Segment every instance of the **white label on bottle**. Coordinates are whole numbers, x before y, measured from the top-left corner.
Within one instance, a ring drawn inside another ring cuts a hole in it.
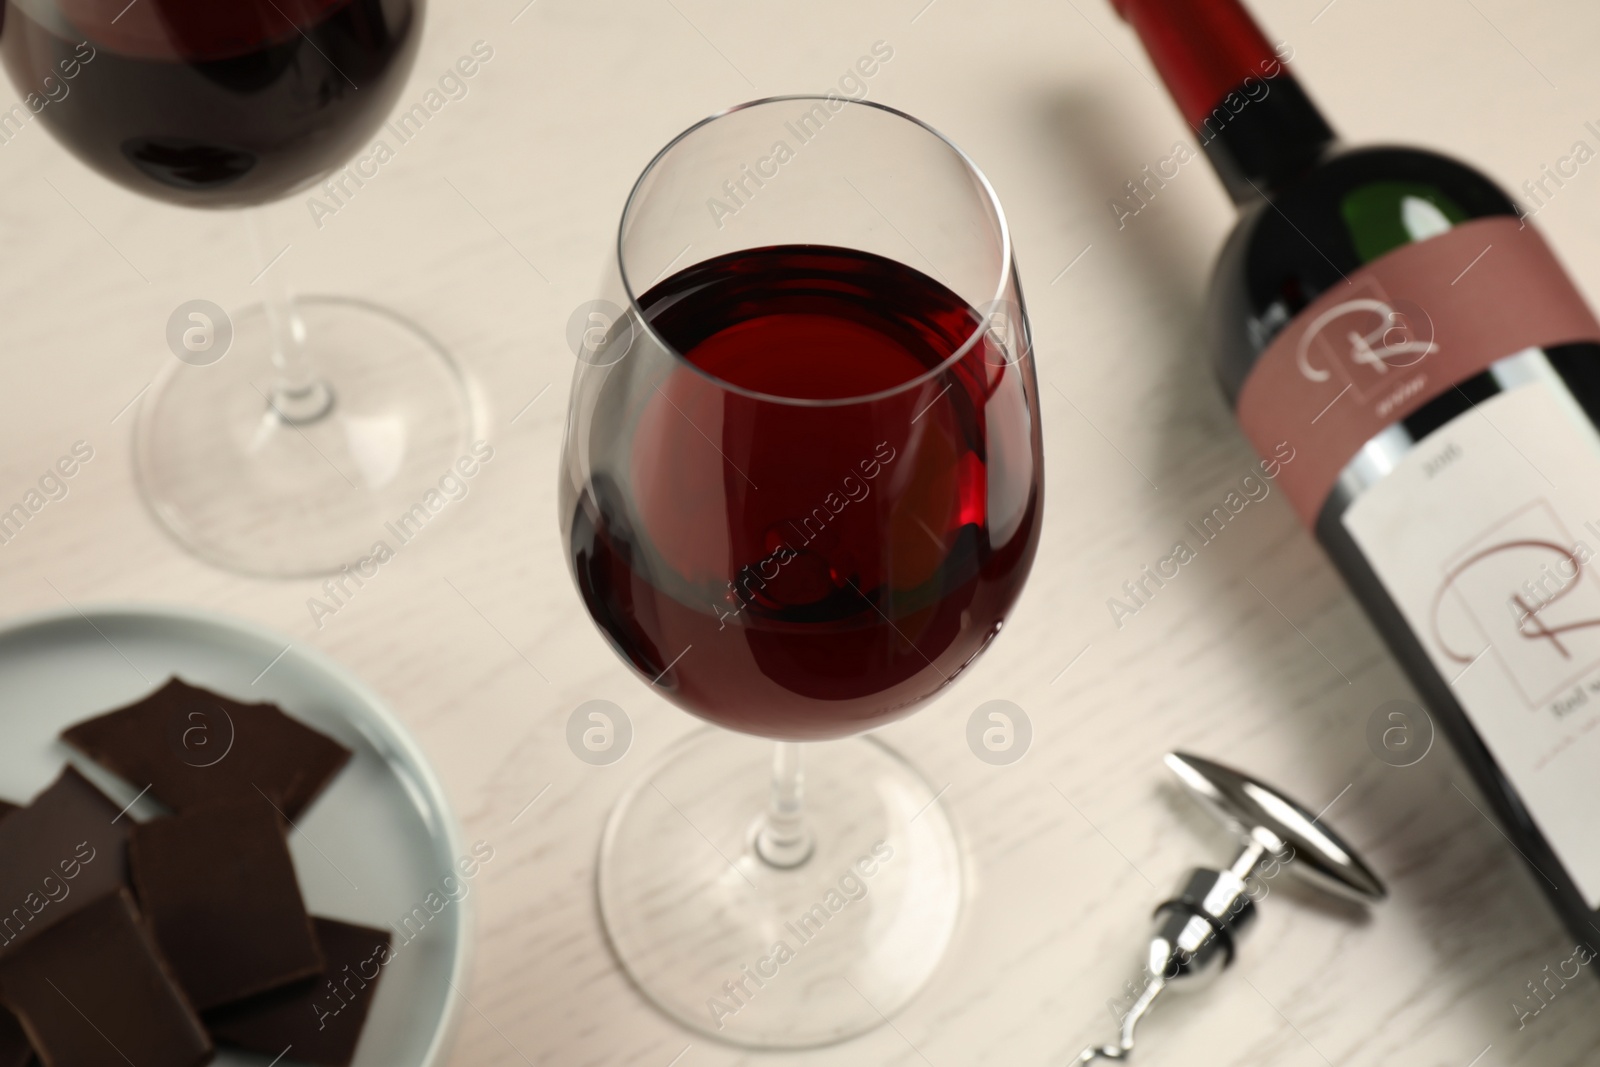
[[[1421,440],[1347,509],[1342,520],[1591,908],[1600,906],[1600,614],[1600,435],[1538,352],[1515,358],[1540,369]]]

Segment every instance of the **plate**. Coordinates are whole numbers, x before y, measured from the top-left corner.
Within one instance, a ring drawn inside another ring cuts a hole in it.
[[[0,627],[0,798],[25,804],[71,761],[137,820],[162,810],[152,801],[72,751],[58,738],[63,728],[136,700],[174,675],[242,701],[269,701],[354,750],[354,757],[290,832],[290,846],[307,906],[315,914],[390,930],[397,950],[384,972],[355,1061],[356,1067],[437,1067],[445,1062],[460,1012],[458,995],[468,962],[472,882],[459,876],[457,861],[471,855],[434,774],[414,741],[373,691],[322,653],[248,623],[189,609],[138,606],[73,609],[26,617]],[[214,1063],[227,1067],[265,1064],[269,1058],[222,1049]]]

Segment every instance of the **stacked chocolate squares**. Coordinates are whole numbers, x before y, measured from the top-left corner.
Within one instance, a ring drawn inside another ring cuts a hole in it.
[[[193,1067],[211,1062],[215,1042],[321,1067],[350,1065],[390,949],[389,932],[308,915],[286,841],[291,827],[351,758],[350,750],[270,704],[244,704],[174,679],[138,703],[80,723],[62,735],[73,748],[171,809],[173,814],[137,823],[71,766],[24,808],[0,804],[0,1067],[26,1067],[35,1055],[47,1067]]]

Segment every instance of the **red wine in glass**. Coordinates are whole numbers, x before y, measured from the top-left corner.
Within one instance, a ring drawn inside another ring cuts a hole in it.
[[[26,106],[78,157],[101,174],[147,195],[192,206],[235,207],[269,202],[311,185],[365,147],[400,92],[420,35],[422,0],[136,0],[6,0],[0,32],[0,53]]]
[[[684,130],[645,167],[624,206],[601,298],[579,308],[568,322],[576,366],[561,460],[559,512],[573,578],[588,613],[650,691],[723,728],[691,731],[647,767],[610,814],[596,867],[596,897],[610,946],[635,985],[678,1023],[745,1049],[828,1047],[881,1025],[925,987],[956,932],[964,894],[961,847],[933,784],[879,737],[854,736],[911,713],[947,688],[987,648],[1019,594],[1039,543],[1043,486],[1038,389],[1009,232],[994,188],[961,149],[920,119],[875,103],[815,96],[770,98],[730,108]],[[829,918],[827,929],[736,1010],[709,999],[735,974],[773,974],[774,941],[838,885],[838,871],[872,871],[872,893]],[[569,738],[602,716],[586,703],[568,715]]]
[[[637,300],[649,328],[684,357],[629,416],[615,450],[629,486],[596,469],[570,518],[569,545],[576,582],[591,614],[625,660],[687,710],[732,729],[791,741],[851,735],[907,714],[953,679],[998,631],[1028,572],[1038,543],[1042,487],[1031,379],[981,330],[985,317],[936,279],[891,259],[845,248],[793,245],[740,251],[696,264],[655,284]]]

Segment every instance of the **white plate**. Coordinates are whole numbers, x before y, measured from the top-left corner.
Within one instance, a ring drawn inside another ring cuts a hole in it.
[[[174,675],[242,701],[268,700],[351,748],[356,755],[291,831],[290,843],[307,906],[315,914],[391,930],[398,952],[384,971],[355,1063],[359,1067],[437,1067],[445,1062],[456,1025],[470,942],[471,882],[461,878],[455,864],[469,853],[435,776],[406,731],[366,685],[315,650],[241,621],[186,609],[159,607],[94,607],[25,617],[0,628],[0,798],[25,804],[71,761],[121,805],[133,801],[136,791],[73,753],[58,737],[72,723],[136,700]],[[263,1064],[271,1059],[222,1050],[214,1062],[225,1067]],[[129,810],[141,819],[158,810],[146,797]],[[447,875],[454,878],[456,901],[440,886]]]

